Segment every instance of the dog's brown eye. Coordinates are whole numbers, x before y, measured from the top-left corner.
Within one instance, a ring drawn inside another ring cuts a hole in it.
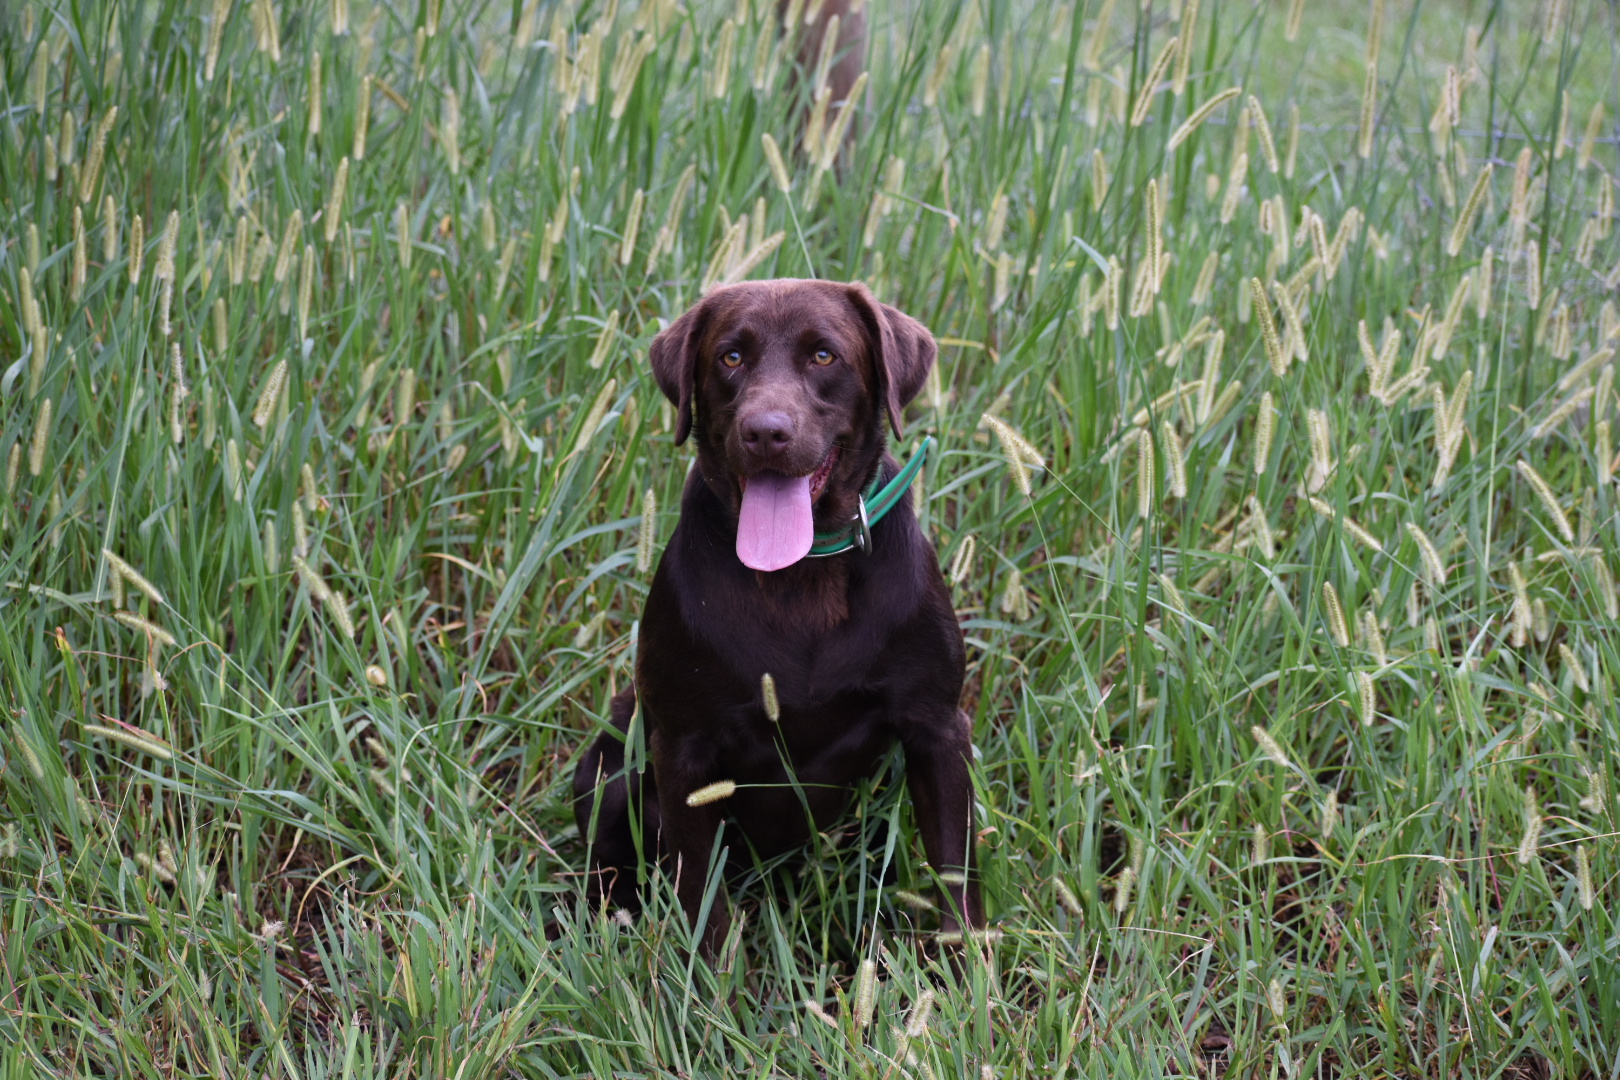
[[[733,350],[722,355],[722,361],[726,366],[734,368],[739,366],[742,362],[742,357],[739,351]]]
[[[835,355],[825,349],[819,349],[814,355],[814,360],[818,365],[825,366],[830,364],[836,359]]]

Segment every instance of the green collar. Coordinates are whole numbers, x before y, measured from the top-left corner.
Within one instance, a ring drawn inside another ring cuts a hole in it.
[[[856,516],[849,525],[830,533],[815,533],[808,557],[830,556],[857,549],[870,554],[872,545],[870,529],[895,507],[920,470],[935,441],[932,436],[925,436],[908,462],[886,484],[881,482],[881,467],[866,491],[858,499]]]

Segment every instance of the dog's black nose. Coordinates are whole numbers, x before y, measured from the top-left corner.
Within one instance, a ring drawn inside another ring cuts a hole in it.
[[[750,453],[767,457],[772,456],[786,449],[793,439],[793,420],[788,414],[778,411],[762,411],[749,414],[741,420],[740,429],[745,446]]]

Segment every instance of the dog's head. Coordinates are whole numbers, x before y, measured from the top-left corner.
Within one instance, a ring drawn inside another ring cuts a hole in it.
[[[787,279],[736,284],[714,290],[654,339],[649,355],[657,383],[678,411],[676,442],[695,432],[702,475],[713,492],[739,513],[738,555],[747,565],[769,571],[797,562],[808,549],[814,527],[836,528],[852,517],[857,497],[883,452],[885,419],[899,437],[904,407],[920,390],[938,351],[931,333],[914,319],[876,300],[864,285]]]

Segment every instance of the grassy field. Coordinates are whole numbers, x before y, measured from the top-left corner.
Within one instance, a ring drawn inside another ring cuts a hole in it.
[[[870,74],[843,167],[827,169],[845,116],[807,108],[814,71],[794,79],[791,37],[820,6],[762,0],[339,0],[301,6],[284,0],[16,2],[0,8],[0,1076],[431,1077],[1620,1076],[1617,777],[1616,244],[1617,15],[1593,0],[1443,3],[871,1]],[[716,966],[702,962],[662,885],[638,922],[588,909],[566,788],[572,760],[632,671],[638,611],[689,464],[644,359],[651,336],[718,279],[804,275],[860,280],[934,329],[942,360],[909,425],[940,440],[919,490],[968,638],[985,892],[995,931],[945,963],[902,784],[876,783],[842,833],[732,889],[742,919]]]

